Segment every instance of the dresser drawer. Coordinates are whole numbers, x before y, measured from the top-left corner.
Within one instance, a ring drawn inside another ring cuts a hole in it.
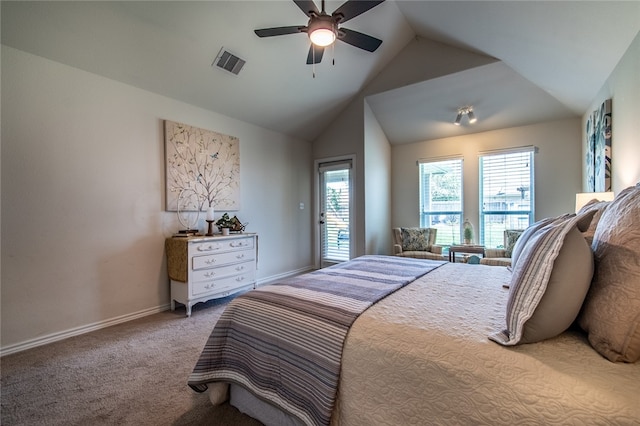
[[[247,270],[241,274],[211,281],[194,282],[192,288],[192,296],[200,296],[209,293],[216,293],[233,290],[244,285],[248,285],[255,282],[255,268],[250,268],[253,270]]]
[[[232,275],[236,275],[242,273],[255,271],[255,262],[252,260],[249,261],[216,268],[199,270],[193,272],[192,278],[193,282],[199,282],[209,280],[215,280]]]
[[[226,239],[218,241],[209,241],[193,243],[190,248],[191,255],[197,255],[207,253],[213,253],[252,249],[254,246],[254,238],[240,237],[238,238]]]
[[[242,251],[231,252],[198,256],[194,256],[192,259],[192,269],[197,270],[215,267],[218,267],[233,263],[251,260],[255,258],[255,250],[244,250]]]
[[[221,236],[170,237],[165,242],[165,248],[167,256],[167,268],[170,280],[171,290],[171,310],[175,309],[176,302],[186,305],[186,315],[190,317],[192,306],[198,303],[217,298],[222,298],[241,291],[248,290],[255,287],[257,272],[258,248],[258,235],[251,233],[241,233],[228,236]]]

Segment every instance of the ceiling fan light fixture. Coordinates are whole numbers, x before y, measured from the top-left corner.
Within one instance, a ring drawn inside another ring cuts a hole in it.
[[[331,45],[335,41],[336,37],[335,32],[331,29],[322,28],[318,28],[309,34],[310,41],[317,46],[324,47]]]
[[[337,25],[331,16],[322,13],[321,15],[312,17],[309,21],[308,26],[308,34],[311,41],[315,46],[324,47],[331,45],[336,40],[337,34]]]
[[[462,112],[459,111],[456,118],[454,122],[455,125],[459,126],[461,124]]]
[[[253,31],[259,38],[301,33],[306,33],[311,43],[306,63],[310,66],[321,62],[325,48],[335,42],[340,41],[368,52],[375,52],[383,41],[369,35],[345,28],[338,28],[344,23],[370,10],[386,0],[373,0],[369,1],[357,0],[348,0],[330,14],[325,12],[325,0],[321,2],[322,7],[319,11],[313,0],[292,0],[295,4],[309,19],[306,26],[295,25],[257,29]]]

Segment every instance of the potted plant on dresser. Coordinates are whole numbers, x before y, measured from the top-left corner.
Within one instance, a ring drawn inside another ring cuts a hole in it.
[[[233,224],[227,213],[224,213],[222,217],[216,222],[216,225],[220,231],[223,235],[229,235],[230,229],[233,228]]]

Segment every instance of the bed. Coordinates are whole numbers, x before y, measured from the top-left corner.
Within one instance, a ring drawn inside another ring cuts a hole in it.
[[[523,241],[516,244],[514,268],[365,255],[323,273],[322,280],[341,289],[345,281],[357,285],[365,270],[377,275],[374,264],[390,272],[415,269],[393,283],[384,295],[362,303],[364,309],[346,321],[343,344],[326,343],[338,347],[336,387],[324,386],[330,382],[324,372],[325,341],[319,344],[315,336],[309,338],[316,346],[300,358],[310,360],[307,369],[323,383],[318,386],[299,385],[308,392],[301,396],[288,375],[292,357],[289,346],[264,347],[265,335],[281,334],[285,323],[291,323],[295,335],[309,319],[275,322],[268,309],[257,308],[252,297],[263,297],[261,291],[280,304],[279,295],[288,298],[287,287],[304,288],[306,279],[319,279],[307,275],[272,286],[265,286],[234,299],[216,325],[188,382],[197,391],[207,390],[214,405],[230,399],[231,404],[267,425],[329,424],[333,425],[486,424],[552,424],[627,425],[640,423],[640,294],[640,233],[627,227],[640,224],[640,185],[623,191],[612,203],[590,203],[578,214],[539,221],[523,234]],[[234,328],[261,330],[254,344],[247,340],[240,350],[233,346]],[[250,360],[251,368],[268,370],[264,372],[239,372],[229,367],[239,359]],[[308,406],[316,404],[329,411],[319,416]],[[266,359],[264,352],[281,352]],[[265,386],[278,396],[263,392]],[[218,361],[226,357],[226,367]]]

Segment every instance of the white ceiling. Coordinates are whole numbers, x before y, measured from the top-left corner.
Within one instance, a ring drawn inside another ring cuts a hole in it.
[[[260,39],[252,31],[258,28],[306,24],[307,18],[291,0],[250,1],[32,2],[2,2],[2,43],[6,45],[305,140],[313,140],[369,81],[383,70],[414,37],[420,36],[495,58],[498,62],[368,97],[369,103],[391,143],[405,143],[583,115],[640,29],[640,1],[551,1],[414,1],[388,0],[343,26],[384,40],[382,46],[372,54],[338,41],[333,52],[328,49],[313,78],[312,67],[305,64],[309,43],[304,33]],[[237,76],[210,65],[222,47],[248,62]],[[479,119],[477,125],[452,126],[457,107],[472,103]],[[343,1],[326,1],[326,11],[334,11]]]

